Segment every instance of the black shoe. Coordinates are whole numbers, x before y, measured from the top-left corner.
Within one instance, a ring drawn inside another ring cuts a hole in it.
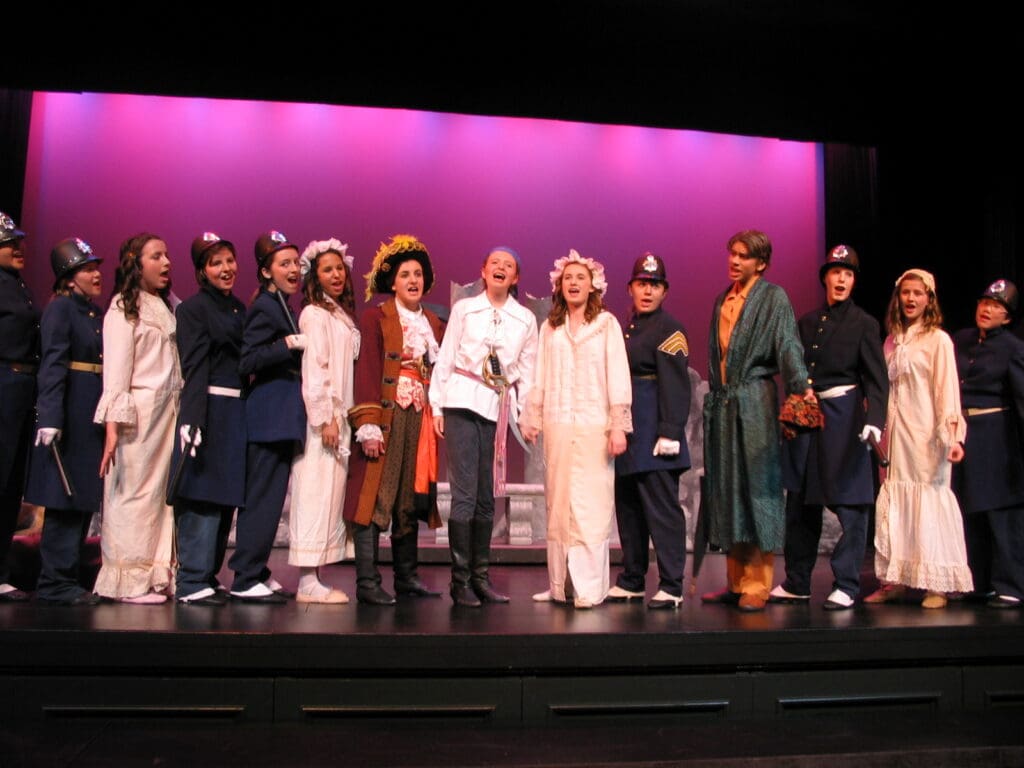
[[[271,579],[263,584],[269,588],[273,593],[291,601],[296,597],[296,593],[287,589],[280,584]]]
[[[414,576],[405,581],[400,581],[396,578],[394,586],[397,595],[417,597],[440,597],[441,591],[435,591],[427,587],[417,576]]]
[[[497,603],[509,603],[509,597],[497,592],[493,587],[489,579],[489,569],[491,538],[493,530],[493,520],[475,519],[471,524],[472,563],[471,568],[471,586],[477,597],[484,602]]]
[[[190,599],[184,598],[179,598],[175,601],[180,605],[188,605],[218,607],[226,605],[228,601],[227,596],[222,592],[215,592],[211,595],[208,595],[201,598]]]
[[[827,611],[841,611],[853,609],[855,605],[855,599],[848,594],[836,588],[828,597],[823,604],[823,609]]]
[[[6,592],[0,593],[0,603],[5,602],[25,602],[29,600],[29,594],[19,589],[16,588]]]
[[[448,523],[448,534],[450,551],[452,563],[452,578],[450,588],[450,594],[454,604],[469,607],[477,607],[481,605],[480,600],[469,586],[471,551],[471,523],[450,519]]]
[[[471,581],[471,586],[472,590],[481,601],[491,603],[502,604],[509,603],[510,599],[507,595],[497,592],[493,587],[489,580],[479,580],[474,577]]]
[[[289,601],[283,596],[273,592],[269,594],[249,595],[231,592],[230,595],[232,601],[250,604],[284,604]]]
[[[1013,598],[1012,596],[996,595],[986,602],[986,607],[996,609],[1020,609],[1024,604],[1021,600]]]
[[[381,588],[378,584],[371,587],[357,587],[356,596],[357,602],[363,604],[389,606],[396,604],[395,597]]]
[[[683,597],[670,594],[663,590],[659,590],[647,604],[647,608],[653,610],[677,610],[683,602]]]
[[[377,567],[379,539],[379,528],[372,523],[368,526],[354,525],[354,534],[355,560],[357,580],[356,598],[359,603],[373,605],[395,605],[395,598],[381,588],[381,577]]]
[[[417,533],[413,531],[397,539],[391,538],[393,565],[395,575],[394,586],[397,595],[417,597],[439,597],[441,592],[430,589],[420,580],[417,573],[418,547]]]
[[[613,603],[627,603],[632,601],[636,602],[643,601],[646,592],[642,589],[638,591],[628,590],[616,584],[611,588],[606,596],[605,601]]]
[[[781,585],[777,585],[770,591],[767,601],[772,604],[795,605],[809,605],[810,601],[810,595],[799,595],[788,591]]]
[[[466,607],[479,608],[482,604],[475,590],[464,584],[457,584],[453,582],[450,587],[450,594],[455,606]]]
[[[103,600],[100,596],[93,593],[83,591],[70,598],[50,598],[37,595],[35,601],[40,604],[67,607],[98,606]]]

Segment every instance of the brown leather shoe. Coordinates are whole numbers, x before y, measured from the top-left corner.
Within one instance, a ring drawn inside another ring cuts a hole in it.
[[[880,604],[884,603],[902,601],[906,596],[907,591],[905,585],[891,584],[883,584],[880,588],[865,598],[863,603],[872,604]]]
[[[728,589],[724,589],[719,591],[706,593],[701,596],[701,602],[707,604],[717,604],[736,605],[739,601],[741,597],[739,593],[732,592]]]
[[[12,588],[0,593],[0,602],[25,602],[29,600],[29,594],[10,585],[6,585]]]
[[[767,601],[766,599],[757,595],[749,594],[744,594],[739,597],[738,604],[738,609],[742,612],[759,612],[765,609]]]

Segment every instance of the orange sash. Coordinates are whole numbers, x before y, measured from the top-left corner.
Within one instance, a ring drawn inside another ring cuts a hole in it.
[[[422,410],[420,430],[417,447],[414,486],[414,491],[418,494],[429,494],[431,484],[436,484],[438,473],[438,456],[436,436],[434,432],[432,410],[427,399]],[[430,379],[425,379],[418,369],[402,366],[399,375],[418,381],[426,391]]]

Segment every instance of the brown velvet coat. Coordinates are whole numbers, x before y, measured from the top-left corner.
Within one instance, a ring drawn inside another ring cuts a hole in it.
[[[394,298],[390,298],[382,304],[364,312],[360,318],[361,348],[354,375],[354,397],[356,405],[348,413],[354,434],[363,424],[378,424],[382,429],[384,454],[389,449],[390,427],[394,416],[395,400],[403,347],[403,335]],[[368,459],[353,438],[348,484],[344,508],[344,520],[363,525],[370,525],[384,465],[384,455],[376,459]],[[432,311],[423,308],[436,339],[439,343],[443,335],[444,324]],[[441,527],[441,519],[435,503],[429,513],[428,525],[432,528]]]

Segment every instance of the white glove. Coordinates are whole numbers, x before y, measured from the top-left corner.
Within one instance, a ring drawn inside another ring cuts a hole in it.
[[[55,440],[59,440],[61,434],[61,430],[56,428],[45,427],[43,428],[39,428],[35,439],[35,446],[40,446],[49,447]]]
[[[670,440],[666,438],[659,437],[653,449],[652,455],[657,456],[677,456],[680,451],[680,442],[676,440]]]
[[[286,346],[291,350],[305,350],[307,345],[307,339],[305,334],[293,334],[285,337]]]
[[[189,455],[194,458],[196,455],[196,449],[202,442],[202,437],[201,428],[196,427],[194,437],[190,437],[191,429],[190,425],[181,425],[179,432],[181,443],[181,450],[184,451],[186,445],[190,445]]]
[[[870,444],[869,440],[873,437],[875,442],[877,443],[881,441],[881,431],[879,428],[872,425],[865,425],[859,436],[860,441],[866,443],[868,448],[870,449]]]

